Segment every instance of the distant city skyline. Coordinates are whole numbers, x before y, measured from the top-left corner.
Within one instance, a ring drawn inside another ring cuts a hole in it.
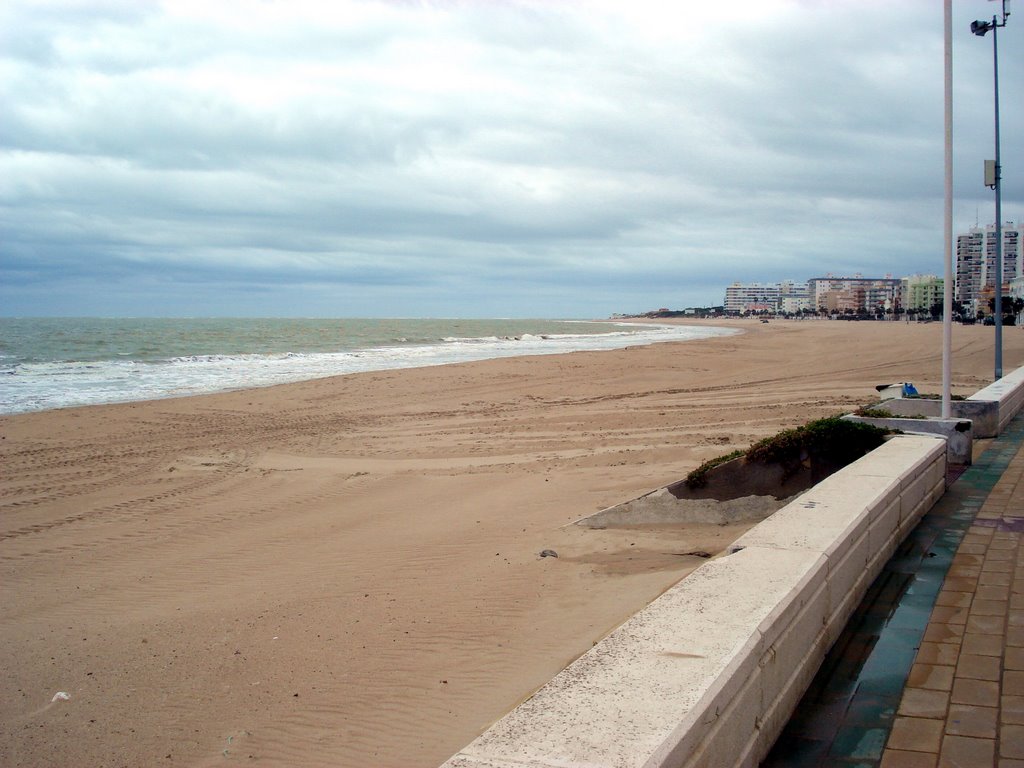
[[[802,310],[867,311],[878,309],[926,309],[944,298],[944,277],[933,273],[894,276],[892,272],[881,275],[842,275],[828,271],[803,281],[792,279],[776,282],[746,282],[737,279],[725,289],[722,306],[726,312],[748,313],[765,311],[797,314]],[[995,295],[996,231],[995,225],[975,226],[955,235],[954,290],[951,298],[972,316],[991,313],[987,302]],[[1002,228],[1003,295],[1024,299],[1024,245],[1020,222],[1005,221]]]
[[[596,317],[660,306],[716,305],[736,274],[767,283],[828,268],[836,274],[936,273],[943,271],[943,155],[942,8],[929,0],[899,2],[742,0],[732,3],[589,2],[397,3],[380,0],[126,3],[82,0],[9,0],[0,9],[0,315],[71,316]],[[954,4],[954,166],[956,230],[993,219],[993,194],[982,184],[982,162],[992,156],[992,40],[970,35],[970,21],[992,17],[994,3],[967,0]],[[1024,99],[1024,18],[1018,11],[999,32],[1004,219],[1024,219]]]

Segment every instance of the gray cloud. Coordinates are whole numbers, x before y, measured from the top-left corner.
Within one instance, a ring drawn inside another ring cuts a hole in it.
[[[824,271],[902,274],[942,270],[942,18],[934,3],[762,2],[670,8],[652,2],[556,4],[524,1],[512,3],[7,3],[0,21],[0,215],[0,297],[8,313],[195,313],[197,307],[226,314],[380,314],[601,315],[615,311],[716,303],[734,279],[805,279]],[[975,2],[955,6],[957,227],[991,219],[991,194],[980,185],[981,160],[991,156],[991,43],[968,33],[969,20],[990,14],[995,4]],[[1009,95],[1024,89],[1023,20],[1012,17],[1002,36],[1004,218],[1024,217],[1023,107]]]

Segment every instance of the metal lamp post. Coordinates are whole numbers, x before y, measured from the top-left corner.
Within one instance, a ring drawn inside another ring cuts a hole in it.
[[[1001,183],[998,66],[997,29],[1005,26],[1009,13],[1007,9],[1007,0],[1002,0],[1001,19],[994,15],[991,21],[975,21],[971,23],[971,32],[982,37],[991,30],[993,34],[993,42],[995,149],[995,161],[985,161],[985,185],[994,188],[995,196],[996,253],[995,276],[995,379],[1002,378],[1002,329],[1003,325],[1002,300],[1003,253],[1001,218]]]

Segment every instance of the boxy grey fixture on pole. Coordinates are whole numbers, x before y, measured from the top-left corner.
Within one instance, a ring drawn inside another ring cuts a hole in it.
[[[1001,186],[998,66],[997,29],[1005,26],[1009,13],[1007,9],[1008,0],[1002,0],[1001,22],[995,15],[990,21],[975,21],[971,23],[971,30],[974,35],[983,36],[991,30],[993,34],[994,89],[995,145],[995,161],[985,161],[985,184],[995,190],[996,259],[995,270],[995,304],[994,309],[995,331],[995,380],[1002,378],[1002,330],[1003,326],[1002,301],[1003,249],[1001,219]]]

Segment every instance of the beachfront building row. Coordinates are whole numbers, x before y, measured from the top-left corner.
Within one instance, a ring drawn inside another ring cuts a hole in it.
[[[808,286],[813,308],[833,314],[876,314],[880,311],[891,314],[900,304],[901,281],[889,275],[883,278],[866,278],[860,275],[852,277],[837,277],[828,275],[821,278],[814,278],[808,281]]]
[[[883,278],[847,277],[827,276],[810,280],[805,286],[792,283],[774,284],[734,284],[727,289],[725,309],[727,313],[740,314],[775,312],[792,315],[808,312],[816,314],[890,314],[907,311],[923,314],[929,313],[936,304],[941,304],[944,298],[944,280],[940,276],[919,274],[898,279],[888,276]],[[769,300],[775,295],[779,296],[773,305]]]
[[[726,289],[724,308],[727,314],[782,313],[786,314],[817,313],[843,314],[884,312],[898,307],[902,281],[888,276],[884,278],[846,277],[828,275],[801,283],[790,281],[779,283],[734,283]]]
[[[782,313],[787,314],[893,314],[906,311],[927,313],[944,299],[944,279],[933,275],[915,275],[898,279],[890,275],[879,278],[862,276],[840,277],[829,274],[824,277],[812,278],[806,284],[789,281],[778,283],[734,283],[726,289],[724,308],[728,314]],[[957,237],[955,277],[953,296],[965,315],[974,317],[991,313],[990,301],[995,295],[996,229],[994,225],[975,227]],[[1003,226],[1003,295],[1024,298],[1024,249],[1020,226],[1009,220]]]

